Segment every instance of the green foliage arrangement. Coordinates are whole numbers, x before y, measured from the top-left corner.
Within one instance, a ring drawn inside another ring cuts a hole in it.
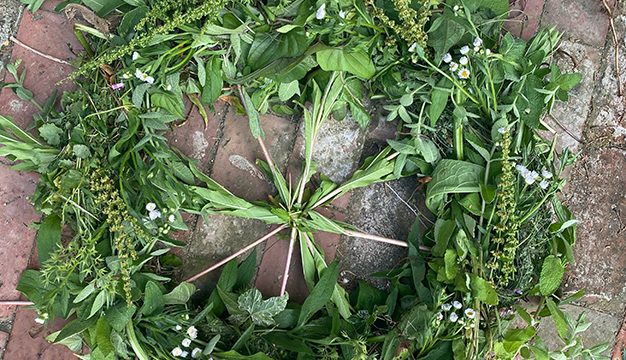
[[[0,155],[15,161],[14,169],[41,173],[33,204],[43,215],[36,240],[42,269],[25,271],[18,288],[33,303],[43,322],[55,317],[72,320],[48,339],[80,353],[85,345],[91,350],[82,359],[430,359],[604,359],[605,344],[586,349],[578,335],[590,326],[583,316],[573,320],[559,308],[582,297],[582,291],[565,299],[558,291],[567,264],[573,261],[576,221],[556,196],[565,184],[559,175],[574,159],[568,151],[557,155],[554,143],[541,138],[542,117],[580,81],[580,74],[564,74],[550,61],[561,37],[554,29],[543,30],[527,43],[502,32],[501,25],[509,7],[507,1],[469,1],[280,0],[260,1],[82,0],[96,15],[121,19],[114,33],[78,24],[76,31],[89,53],[73,73],[78,89],[62,94],[58,111],[55,97],[39,105],[24,85],[18,62],[7,67],[16,82],[4,85],[42,110],[34,119],[35,136],[21,129],[6,117],[0,116]],[[185,98],[207,119],[205,108],[222,98],[248,116],[250,129],[266,154],[257,164],[277,188],[277,196],[262,202],[246,202],[200,171],[190,159],[170,148],[164,134],[174,122],[185,119]],[[378,182],[416,175],[427,180],[425,199],[434,219],[430,228],[414,226],[407,241],[382,238],[321,215],[317,210],[348,191]],[[310,184],[316,172],[312,154],[321,125],[331,116],[367,126],[370,121],[366,97],[385,108],[388,121],[398,121],[398,136],[380,153],[368,159],[344,184],[336,184],[320,175],[317,188]],[[276,229],[186,282],[172,284],[172,277],[181,261],[170,248],[184,246],[170,237],[172,230],[185,230],[182,213],[258,218]],[[339,264],[327,264],[313,234],[320,230],[408,247],[407,261],[398,268],[372,275],[388,280],[388,289],[378,289],[363,281],[350,293],[338,285]],[[294,186],[275,164],[265,146],[259,115],[270,112],[281,115],[299,115],[304,123],[305,154],[301,173]],[[289,249],[280,297],[265,299],[251,284],[256,264],[255,252],[238,265],[236,258],[279,231],[289,232]],[[285,287],[292,254],[298,247],[309,295],[303,304],[290,302]],[[224,265],[224,269],[209,298],[193,299],[195,278]],[[551,316],[564,346],[549,350],[536,333],[540,321]],[[31,11],[43,2],[28,1]]]

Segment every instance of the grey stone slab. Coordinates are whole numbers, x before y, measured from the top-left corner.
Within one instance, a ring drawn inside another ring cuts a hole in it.
[[[10,57],[10,51],[5,51],[5,49],[9,47],[10,43],[8,39],[12,35],[17,31],[17,27],[21,11],[21,3],[17,0],[0,0],[0,79],[2,79],[4,66]]]

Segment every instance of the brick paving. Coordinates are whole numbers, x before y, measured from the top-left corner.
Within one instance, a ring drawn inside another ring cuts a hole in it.
[[[572,102],[555,106],[554,116],[559,122],[550,123],[559,134],[560,146],[572,146],[581,152],[581,162],[574,168],[565,196],[578,218],[582,220],[576,252],[584,255],[571,267],[565,290],[587,287],[591,293],[581,305],[593,310],[605,335],[616,331],[621,322],[623,306],[626,302],[626,258],[619,249],[626,247],[625,200],[626,134],[624,120],[624,99],[616,96],[608,16],[600,0],[519,0],[512,3],[513,12],[506,27],[515,35],[528,40],[540,26],[555,26],[567,34],[556,59],[567,69],[583,72],[583,84],[572,92]],[[249,200],[264,199],[275,190],[255,169],[255,160],[264,158],[257,144],[251,137],[246,119],[224,103],[218,103],[206,126],[196,109],[191,109],[188,121],[168,135],[172,145],[188,156],[197,160],[200,167],[233,192]],[[20,273],[28,266],[35,234],[27,225],[39,218],[27,201],[37,180],[35,175],[13,172],[5,163],[0,163],[0,201],[4,210],[0,216],[4,236],[0,242],[0,261],[7,270],[0,273],[0,300],[18,298],[15,286]],[[186,276],[266,233],[269,227],[257,222],[216,216],[208,223],[194,217],[189,217],[190,232],[179,236],[189,243],[182,253],[186,260]],[[393,125],[376,120],[367,133],[346,122],[323,134],[320,142],[326,151],[316,155],[322,171],[341,181],[355,168],[364,149],[394,135]],[[50,345],[43,338],[51,331],[34,324],[35,313],[25,309],[0,308],[0,357],[7,360],[24,359],[73,359],[65,347]],[[391,193],[382,185],[346,196],[325,211],[339,220],[346,219],[380,234],[400,237],[406,235],[406,226],[391,230],[358,213],[364,203],[393,202],[395,210],[385,208],[381,217],[389,218],[388,211],[402,212],[408,219],[419,211],[410,182],[391,184],[398,194]],[[24,13],[16,37],[33,48],[64,60],[73,59],[80,48],[71,31],[71,23],[61,14],[53,13],[54,3],[47,3],[37,14]],[[291,119],[266,116],[261,120],[267,135],[266,143],[277,163],[296,175],[302,134]],[[38,101],[42,101],[49,96],[56,83],[67,75],[71,68],[40,57],[18,46],[13,46],[12,59],[21,58],[27,71],[26,86],[33,90]],[[258,255],[259,271],[255,283],[267,295],[277,294],[287,248],[286,233],[268,240],[264,253]],[[325,251],[328,262],[336,257],[348,262],[365,256],[362,240],[348,240],[332,234],[315,234]],[[0,92],[0,113],[14,116],[19,124],[27,127],[35,110],[32,105],[20,100],[7,90]],[[297,255],[293,260],[288,290],[294,299],[302,299],[306,294]],[[625,33],[624,15],[615,18],[622,41]],[[559,124],[566,128],[573,136],[566,135]],[[372,244],[372,251],[383,251]],[[65,82],[62,87],[66,89],[72,85]],[[398,202],[398,196],[409,205]],[[350,267],[349,272],[360,271]]]

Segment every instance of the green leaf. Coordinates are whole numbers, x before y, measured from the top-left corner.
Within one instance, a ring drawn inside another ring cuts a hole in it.
[[[159,92],[155,92],[150,97],[153,105],[163,109],[180,119],[184,118],[184,105],[181,99],[177,96],[171,93]]]
[[[455,279],[459,269],[456,261],[457,257],[456,251],[453,249],[447,249],[444,256],[444,261],[446,278],[451,281]]]
[[[215,347],[219,341],[221,337],[221,335],[219,334],[217,334],[209,341],[207,345],[203,351],[203,355],[208,355],[212,353]]]
[[[243,100],[249,121],[250,130],[254,138],[264,137],[264,133],[261,127],[259,114],[246,90],[242,86],[241,92]]]
[[[431,104],[428,110],[428,114],[430,121],[430,126],[435,126],[437,122],[444,110],[448,102],[450,91],[448,88],[442,88],[442,86],[449,85],[449,80],[443,78],[432,91],[430,100]]]
[[[133,305],[129,307],[126,303],[122,303],[115,306],[109,308],[105,310],[104,317],[109,325],[117,332],[121,332],[131,320],[133,316],[136,311],[136,307]]]
[[[82,159],[88,159],[91,155],[90,148],[85,145],[79,144],[77,144],[73,146],[73,152],[76,157]]]
[[[196,291],[196,287],[192,284],[184,282],[173,289],[170,293],[163,295],[163,300],[166,305],[185,305]]]
[[[561,339],[566,340],[569,332],[569,327],[565,316],[561,310],[557,306],[551,298],[546,298],[546,304],[551,314],[552,314],[554,323],[558,333]]]
[[[246,356],[248,355],[243,355],[234,350],[230,350],[230,351],[218,353],[214,353],[215,357],[221,360],[273,360],[273,359],[264,354],[259,352],[252,355]]]
[[[97,348],[101,351],[104,356],[106,356],[114,351],[113,345],[111,341],[111,326],[107,322],[104,317],[100,317],[97,322],[96,327],[96,340]]]
[[[27,269],[22,274],[16,288],[19,291],[28,299],[36,304],[41,304],[44,300],[44,294],[46,289],[43,282],[42,276],[40,272],[35,270]]]
[[[195,182],[195,178],[193,174],[187,165],[180,161],[176,161],[171,163],[172,169],[174,170],[174,174],[180,179],[184,181],[185,183],[190,184],[194,184]]]
[[[298,28],[285,33],[271,33],[257,32],[253,42],[248,53],[247,63],[253,71],[264,67],[272,62],[284,57],[293,58],[303,55],[306,50],[309,46],[310,41],[306,35],[303,28]]]
[[[285,309],[288,299],[288,293],[280,297],[273,297],[266,300],[263,300],[261,292],[257,289],[251,289],[240,295],[237,301],[239,306],[239,309],[247,313],[251,318],[253,323],[259,326],[269,327],[275,324],[273,317]]]
[[[435,51],[434,57],[435,59],[435,63],[438,63],[444,54],[449,51],[451,47],[456,45],[461,39],[465,33],[464,27],[455,21],[451,12],[445,12],[444,14],[433,21],[431,27],[428,32],[429,33],[428,40],[428,45],[432,47]]]
[[[49,259],[51,254],[60,246],[61,234],[62,226],[60,217],[53,214],[46,217],[39,226],[36,239],[39,261],[39,262],[43,264]]]
[[[279,99],[284,102],[292,98],[296,94],[300,95],[299,81],[298,80],[294,80],[294,81],[287,83],[282,83],[279,85],[278,96],[279,94]]]
[[[206,83],[203,85],[201,97],[203,103],[209,105],[215,104],[222,92],[223,84],[222,59],[218,56],[214,56],[207,62],[205,74],[206,78]]]
[[[477,299],[490,305],[497,305],[499,301],[497,294],[491,283],[486,280],[482,278],[472,274],[471,277],[471,283],[472,295]]]
[[[559,287],[561,283],[564,273],[565,269],[560,259],[554,255],[550,255],[544,259],[542,267],[539,281],[539,285],[540,293],[545,296],[548,296],[555,292]]]
[[[472,163],[458,160],[444,159],[439,162],[432,175],[432,179],[427,188],[426,195],[426,205],[432,212],[437,213],[443,205],[446,195],[453,193],[471,193],[480,191],[480,187],[481,173],[485,170],[482,166]]]
[[[95,287],[93,283],[90,283],[82,289],[73,301],[74,305],[81,302],[95,292]]]
[[[99,318],[93,317],[87,320],[76,319],[72,321],[65,325],[61,331],[55,339],[55,342],[60,342],[69,337],[81,333],[95,324],[98,319]]]
[[[41,137],[50,145],[56,146],[60,144],[60,136],[64,133],[56,124],[48,123],[41,126],[38,130]]]
[[[317,62],[324,71],[346,71],[362,78],[369,79],[375,74],[376,70],[375,66],[368,54],[362,51],[350,51],[346,49],[333,48],[321,50],[316,53]]]
[[[317,284],[306,299],[302,307],[298,321],[298,327],[301,327],[307,323],[314,314],[325,306],[331,298],[336,284],[336,280],[339,274],[339,270],[338,262],[335,261],[326,269],[322,272],[322,276]]]
[[[417,151],[421,154],[425,161],[433,165],[440,159],[440,155],[439,151],[437,147],[430,139],[419,136],[415,137],[415,147]]]
[[[95,298],[90,311],[89,318],[90,318],[102,309],[102,308],[107,300],[107,293],[105,290],[101,290]]]
[[[159,313],[161,312],[165,304],[163,295],[158,285],[154,281],[149,281],[146,285],[144,297],[144,302],[141,311],[142,314],[148,316]]]

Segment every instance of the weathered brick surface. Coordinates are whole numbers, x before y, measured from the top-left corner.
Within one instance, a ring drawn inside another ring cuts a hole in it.
[[[541,27],[555,26],[559,30],[564,32],[566,38],[580,41],[586,44],[600,48],[604,47],[609,27],[609,19],[601,0],[546,0],[546,2],[541,20]]]
[[[34,321],[37,316],[36,312],[21,307],[17,312],[10,339],[4,355],[4,360],[67,360],[76,359],[76,356],[68,349],[64,346],[51,344],[45,340],[45,337],[54,332],[59,330],[62,326],[62,322],[54,322],[46,326],[38,324]]]
[[[537,32],[539,25],[542,12],[545,4],[545,0],[515,0],[510,3],[510,16],[508,20],[505,24],[505,28],[512,34],[523,39],[528,40]]]

